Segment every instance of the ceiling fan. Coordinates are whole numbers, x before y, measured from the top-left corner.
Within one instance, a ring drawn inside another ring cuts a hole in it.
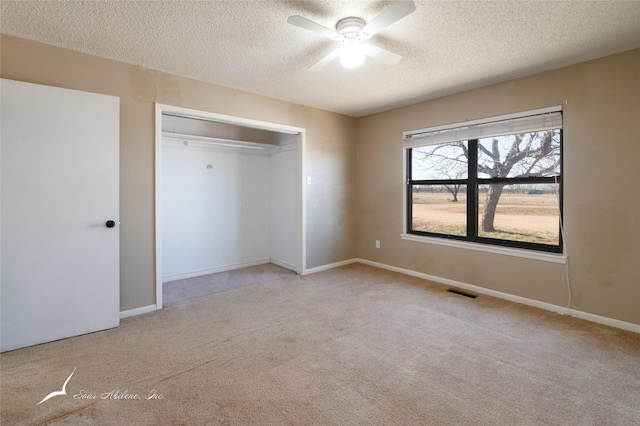
[[[287,19],[288,23],[316,33],[328,38],[341,42],[341,46],[333,51],[310,67],[308,71],[318,71],[339,57],[343,66],[347,68],[356,68],[362,64],[366,55],[387,64],[393,65],[402,59],[400,55],[370,44],[362,42],[387,27],[411,13],[415,10],[415,4],[411,1],[400,0],[393,4],[368,23],[359,17],[348,17],[338,20],[335,31],[329,28],[298,15],[291,16]]]

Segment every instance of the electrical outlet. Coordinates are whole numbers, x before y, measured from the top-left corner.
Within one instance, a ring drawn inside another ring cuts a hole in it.
[[[381,247],[380,240],[376,240],[375,242],[375,246],[378,250]]]

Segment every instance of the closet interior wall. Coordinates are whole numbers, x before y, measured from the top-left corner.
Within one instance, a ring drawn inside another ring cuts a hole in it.
[[[166,282],[259,264],[272,263],[296,271],[296,157],[297,135],[286,134],[216,122],[167,115],[163,117],[162,176],[162,280]]]

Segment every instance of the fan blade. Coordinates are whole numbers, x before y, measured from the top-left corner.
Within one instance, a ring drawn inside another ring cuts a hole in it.
[[[411,1],[398,1],[381,13],[363,28],[363,32],[370,37],[390,25],[406,16],[414,11],[415,11],[415,4]]]
[[[317,62],[315,64],[308,68],[308,71],[316,71],[322,69],[339,56],[342,50],[342,48],[338,48],[333,51]]]
[[[316,33],[326,37],[332,39],[340,38],[340,34],[335,31],[314,22],[308,19],[298,15],[293,15],[295,16],[290,16],[287,20],[288,23],[299,27]]]
[[[387,64],[391,65],[395,64],[403,58],[397,54],[370,44],[363,45],[365,54],[375,59]]]

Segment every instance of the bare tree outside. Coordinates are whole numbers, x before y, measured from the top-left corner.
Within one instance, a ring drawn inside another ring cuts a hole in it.
[[[478,178],[512,178],[556,176],[560,174],[560,130],[523,133],[478,140],[478,163],[477,174]],[[412,180],[451,180],[468,179],[469,145],[466,141],[412,148]],[[494,224],[498,204],[507,183],[502,182],[482,185],[481,191],[484,196],[482,215],[479,228],[483,232],[496,232]],[[454,183],[442,185],[452,194],[452,202],[457,202],[460,188],[463,184]],[[521,190],[529,186],[525,184],[520,184]]]
[[[468,155],[467,142],[454,142],[448,144],[415,148],[412,151],[413,179],[438,180],[446,180],[467,179],[468,175]],[[458,194],[463,184],[457,183],[451,183],[443,185],[452,195],[452,202],[458,202]]]
[[[478,177],[501,178],[539,177],[559,175],[560,167],[560,138],[559,131],[545,131],[511,135],[492,139],[479,139],[478,144]],[[504,188],[505,184],[491,184],[487,190],[484,202],[484,207],[480,227],[483,232],[495,232],[494,222],[497,205]]]

